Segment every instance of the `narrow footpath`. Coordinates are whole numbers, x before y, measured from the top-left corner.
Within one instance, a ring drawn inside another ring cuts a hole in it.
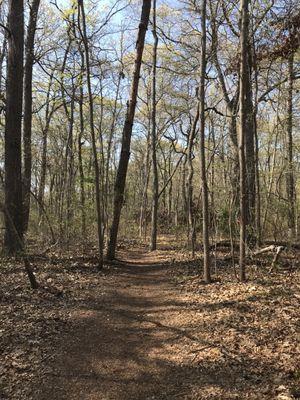
[[[181,327],[179,321],[185,305],[179,289],[172,281],[167,272],[168,263],[157,255],[139,251],[135,251],[118,265],[114,283],[108,287],[105,296],[97,299],[97,292],[89,294],[94,297],[94,303],[89,302],[89,307],[76,310],[72,318],[77,318],[75,330],[61,339],[61,350],[54,361],[54,373],[38,392],[39,400],[136,400],[184,398],[185,392],[189,382],[189,372],[182,361],[187,357],[191,360],[190,347],[198,340]]]

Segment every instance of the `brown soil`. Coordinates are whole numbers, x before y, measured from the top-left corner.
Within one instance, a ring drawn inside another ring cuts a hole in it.
[[[118,272],[112,281],[106,280],[105,296],[97,299],[97,292],[101,288],[94,288],[94,293],[89,293],[94,302],[73,312],[71,316],[76,327],[71,333],[61,339],[61,350],[55,360],[55,374],[45,384],[38,395],[38,400],[60,400],[65,399],[76,400],[103,400],[164,399],[183,398],[189,379],[189,372],[185,366],[181,364],[182,359],[191,356],[189,343],[199,342],[189,331],[177,326],[177,319],[182,312],[183,296],[172,282],[167,272],[166,258],[157,253],[155,255],[139,251],[127,253],[127,258],[116,267]]]
[[[192,276],[188,276],[185,263],[180,260],[177,265],[183,271],[184,286],[178,283],[182,279],[171,258],[173,253],[165,250],[150,254],[144,249],[125,250],[121,255],[122,261],[113,267],[108,275],[103,277],[103,287],[93,286],[84,296],[84,301],[71,312],[72,331],[61,337],[56,356],[52,364],[53,372],[46,375],[37,400],[85,400],[216,399],[271,399],[280,398],[291,399],[298,398],[299,368],[299,344],[297,337],[298,296],[296,291],[299,287],[294,274],[285,274],[283,280],[289,285],[287,290],[277,278],[257,276],[246,285],[233,282],[232,274],[229,281],[206,286]],[[199,261],[195,261],[198,274]]]
[[[276,270],[267,273],[273,255],[263,255],[252,265],[247,266],[248,283],[237,283],[224,251],[218,252],[216,264],[213,268],[214,284],[204,285],[201,281],[201,252],[191,261],[187,252],[179,250],[169,238],[166,242],[160,241],[160,251],[151,253],[135,243],[125,244],[119,254],[120,261],[100,272],[96,268],[95,249],[83,250],[57,251],[45,257],[32,258],[40,281],[43,285],[37,292],[26,288],[23,270],[20,265],[6,263],[1,270],[2,290],[0,290],[2,325],[0,331],[0,400],[19,400],[217,400],[247,399],[254,400],[288,400],[300,398],[300,357],[299,314],[300,285],[299,276],[300,259],[299,252],[287,252]]]

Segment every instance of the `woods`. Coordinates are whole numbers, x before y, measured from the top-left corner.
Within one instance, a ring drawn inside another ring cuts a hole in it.
[[[223,239],[238,240],[236,231],[240,230],[240,270],[249,248],[261,245],[265,240],[297,242],[298,223],[297,184],[298,165],[297,160],[297,100],[299,28],[299,10],[290,2],[275,12],[273,3],[266,8],[246,3],[228,5],[221,3],[196,4],[188,3],[177,10],[167,3],[153,5],[152,34],[146,35],[150,10],[149,1],[142,6],[136,42],[127,40],[126,29],[120,25],[119,18],[131,11],[131,3],[113,3],[105,19],[85,22],[94,6],[77,3],[49,5],[35,1],[21,13],[11,4],[11,10],[2,5],[2,19],[10,15],[7,28],[3,25],[3,60],[7,59],[7,84],[4,102],[7,134],[6,145],[6,202],[21,237],[27,230],[30,210],[29,231],[40,231],[47,238],[48,223],[41,212],[42,207],[50,217],[57,241],[64,242],[71,236],[80,237],[80,231],[92,236],[97,231],[99,247],[99,266],[103,265],[104,250],[112,260],[116,251],[118,232],[126,236],[124,227],[130,223],[130,235],[140,232],[149,237],[149,247],[155,251],[157,234],[171,232],[188,232],[186,244],[194,242],[193,235],[201,242],[202,224],[204,253],[208,254],[209,241],[213,243]],[[63,21],[51,36],[43,18]],[[171,25],[178,19],[179,26],[189,31],[187,20],[196,21],[190,34],[182,34]],[[8,222],[6,228],[6,251],[13,253],[18,250],[11,242]],[[20,113],[24,80],[24,114],[23,129],[15,116]],[[112,35],[114,44],[106,52],[97,46],[101,36],[103,47]],[[267,28],[268,23],[273,27],[276,41],[272,41]],[[14,14],[26,19],[26,30],[20,20],[16,25]],[[10,95],[21,100],[10,105]],[[9,141],[20,142],[9,151]],[[10,166],[12,156],[19,167]],[[277,151],[277,147],[284,149],[285,156]],[[76,217],[80,208],[81,221]],[[20,141],[23,131],[23,150]],[[196,166],[198,157],[202,166]],[[241,270],[241,280],[246,278]],[[131,93],[125,94],[131,85]],[[24,161],[21,166],[21,150]]]
[[[176,284],[209,306],[202,291],[209,297],[218,287],[236,303],[241,296],[244,307],[252,308],[246,293],[250,286],[260,290],[259,307],[267,307],[261,293],[270,288],[269,296],[280,296],[277,304],[280,311],[286,299],[293,309],[299,275],[300,181],[300,96],[300,7],[297,1],[205,0],[106,0],[102,2],[78,0],[4,0],[0,4],[0,106],[2,246],[1,265],[4,282],[2,298],[22,286],[22,296],[53,297],[48,303],[65,300],[72,280],[73,267],[88,268],[93,277],[84,278],[69,299],[76,309],[76,296],[86,299],[87,288],[97,284],[105,294],[105,280],[113,279],[122,285],[124,273],[128,288],[135,287],[135,277],[145,275],[138,284],[138,300],[147,314],[147,296],[155,298],[151,279],[157,279],[158,296],[171,292],[172,302],[177,300]],[[255,398],[277,398],[276,388],[272,386],[266,395],[259,389]],[[228,357],[227,346],[213,343],[208,349],[219,349],[221,357]],[[242,398],[242,385],[237,398],[215,393],[215,399]],[[292,383],[286,393],[288,399],[297,398]],[[130,289],[121,295],[116,287],[118,299],[132,295]],[[292,380],[300,372],[290,365]],[[276,278],[285,294],[276,292]],[[228,330],[224,321],[221,325],[222,335]],[[29,291],[23,272],[34,290]],[[108,317],[122,324],[115,314]],[[94,301],[98,304],[98,294],[93,291]],[[157,307],[151,299],[151,310]],[[114,304],[109,288],[109,301]],[[193,398],[190,393],[181,399]],[[170,279],[175,286],[164,283]],[[287,333],[280,338],[286,341]]]

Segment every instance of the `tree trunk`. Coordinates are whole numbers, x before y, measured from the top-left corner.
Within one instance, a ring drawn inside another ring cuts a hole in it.
[[[116,95],[115,95],[113,111],[107,146],[107,155],[105,165],[105,185],[104,183],[105,191],[104,195],[105,197],[105,226],[108,232],[110,214],[109,207],[108,205],[111,201],[110,178],[110,169],[111,157],[113,141],[114,134],[117,121],[117,116],[118,102],[120,94],[121,82],[124,76],[123,69],[119,73],[116,90]],[[121,65],[122,65],[122,60]]]
[[[68,135],[66,147],[66,173],[65,171],[66,179],[66,209],[65,232],[64,232],[68,239],[70,235],[70,227],[72,226],[73,214],[74,214],[72,200],[73,202],[74,188],[74,123],[75,101],[75,90],[74,79],[72,76],[72,88],[70,104],[70,110],[68,116]]]
[[[7,35],[5,35],[2,45],[0,56],[0,94],[2,97],[3,76],[3,64],[6,56],[7,44]]]
[[[136,47],[136,58],[130,100],[127,105],[127,112],[122,135],[122,144],[120,158],[117,173],[115,185],[114,202],[113,219],[110,231],[110,238],[108,246],[107,257],[109,259],[114,259],[115,255],[120,218],[123,202],[126,179],[127,172],[130,155],[130,148],[132,131],[136,106],[139,80],[146,33],[148,26],[151,4],[150,0],[143,0],[143,3]]]
[[[90,131],[91,131],[92,146],[94,166],[95,180],[96,207],[97,217],[98,249],[99,247],[99,269],[103,268],[103,226],[101,206],[100,187],[100,173],[99,166],[96,143],[96,138],[94,124],[94,114],[93,97],[91,81],[90,68],[90,64],[89,49],[87,33],[86,24],[85,12],[83,2],[83,0],[78,0],[79,8],[79,12],[81,9],[82,27],[82,31],[80,26],[81,35],[83,40],[85,52],[86,73],[88,90],[89,104]]]
[[[193,149],[196,132],[200,114],[200,103],[198,100],[196,114],[191,128],[188,136],[187,153],[188,174],[187,181],[187,191],[186,189],[187,197],[187,206],[188,210],[187,214],[188,226],[188,248],[190,248],[192,252],[192,255],[194,258],[196,236],[195,227],[194,215],[193,194],[194,190],[193,189],[193,178],[194,174],[193,159]],[[197,92],[198,95],[198,89]]]
[[[157,229],[158,207],[158,174],[156,154],[157,135],[156,118],[156,80],[157,60],[157,56],[158,38],[156,28],[156,0],[153,0],[153,29],[152,31],[154,40],[153,49],[153,55],[152,78],[152,120],[151,139],[152,161],[152,205],[151,228],[151,233],[150,250],[152,251],[156,250],[157,246]]]
[[[246,142],[246,138],[248,134],[248,120],[249,116],[248,114],[249,110],[247,102],[247,90],[249,89],[249,85],[248,52],[249,20],[249,13],[248,9],[249,5],[249,0],[241,0],[240,6],[241,16],[240,50],[240,121],[239,144],[239,156],[240,178],[240,250],[239,265],[240,269],[239,273],[241,282],[246,280],[245,265],[246,242],[247,230],[247,210],[248,208],[247,201],[246,162],[245,152]]]
[[[295,199],[296,195],[295,186],[294,172],[293,159],[293,84],[294,62],[294,55],[293,53],[289,56],[288,63],[288,106],[287,129],[287,148],[288,169],[286,181],[287,194],[288,204],[288,221],[289,235],[290,239],[294,239],[296,230],[296,222]]]
[[[150,170],[150,145],[151,137],[150,126],[149,128],[146,145],[147,147],[144,165],[144,171],[143,178],[144,178],[142,195],[140,211],[139,226],[139,236],[144,238],[144,240],[146,240],[147,228],[147,210],[148,198],[147,194],[149,182]]]
[[[12,254],[22,250],[23,230],[22,171],[21,173],[22,156],[21,152],[22,118],[23,82],[24,37],[24,7],[23,0],[10,0],[9,5],[8,28],[9,29],[8,40],[7,74],[6,91],[6,107],[5,130],[5,207],[7,211],[5,215],[5,231],[4,246],[7,253]],[[11,218],[11,222],[7,216],[8,214]],[[11,228],[14,226],[15,230]]]
[[[31,173],[32,165],[31,142],[32,120],[32,73],[34,61],[34,43],[40,0],[32,0],[30,7],[30,13],[25,49],[25,58],[24,81],[24,109],[23,132],[24,158],[23,192],[23,204],[24,210],[23,233],[26,233],[28,227],[30,208]]]
[[[258,73],[257,56],[255,46],[255,42],[254,37],[252,37],[253,59],[254,82],[255,86],[255,105],[253,108],[253,130],[255,146],[255,237],[256,245],[259,246],[261,245],[261,197],[260,182],[259,159],[259,143],[257,122],[258,104],[258,89],[259,91],[258,77],[259,71]]]
[[[203,278],[206,283],[211,283],[210,264],[209,233],[209,221],[208,198],[208,189],[206,171],[205,148],[205,86],[206,64],[206,0],[202,0],[201,21],[202,40],[201,41],[201,54],[200,77],[199,93],[200,111],[200,160],[201,164],[200,166],[202,190],[202,202],[203,224],[203,257],[204,263]]]
[[[246,118],[245,125],[245,150],[246,172],[246,185],[247,211],[247,227],[246,238],[248,245],[253,246],[256,240],[255,227],[256,215],[255,217],[256,195],[256,169],[255,140],[255,136],[254,132],[255,124],[254,118],[257,118],[253,108],[253,93],[251,80],[252,68],[252,48],[249,36],[249,13],[248,11],[247,20],[248,29],[247,27],[246,52],[246,69],[245,74],[246,74],[244,82],[245,86],[245,112]]]
[[[53,74],[52,72],[49,78],[49,81],[46,99],[45,123],[45,125],[42,131],[42,145],[41,166],[40,181],[39,185],[38,196],[38,202],[42,205],[44,202],[44,196],[46,180],[47,166],[47,157],[48,137],[48,133],[50,125],[51,118],[54,110],[50,111],[50,95],[52,84],[53,78]],[[40,207],[39,213],[41,218],[43,213]]]
[[[183,217],[182,220],[183,223],[186,223],[187,221],[188,200],[188,195],[186,189],[186,172],[187,156],[185,155],[183,164],[182,165],[180,177],[181,179],[181,187],[182,207],[182,213],[181,213]]]
[[[83,88],[81,85],[80,90],[79,106],[80,128],[78,138],[78,157],[80,185],[80,197],[81,219],[81,230],[83,238],[87,237],[86,236],[86,221],[85,200],[85,196],[84,173],[82,153],[82,139],[84,131],[84,127],[83,104]]]

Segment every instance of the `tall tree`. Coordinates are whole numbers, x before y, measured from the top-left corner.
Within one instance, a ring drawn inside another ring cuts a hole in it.
[[[123,202],[126,179],[129,159],[130,157],[130,149],[132,132],[136,106],[141,67],[146,33],[148,28],[149,19],[151,7],[151,0],[143,0],[142,10],[141,15],[136,46],[136,51],[135,66],[133,76],[130,99],[127,106],[127,112],[122,134],[122,140],[120,157],[115,184],[114,197],[113,219],[110,231],[110,237],[108,245],[107,258],[110,259],[114,259],[116,249],[120,218]]]
[[[89,104],[89,115],[90,129],[92,142],[93,160],[94,164],[95,184],[96,203],[97,223],[98,242],[99,258],[99,268],[103,268],[103,225],[101,205],[100,183],[100,173],[97,149],[96,142],[96,138],[94,120],[94,102],[92,90],[92,84],[90,60],[90,54],[86,23],[85,11],[84,7],[83,0],[78,0],[79,11],[81,11],[82,29],[80,23],[80,14],[78,18],[80,30],[84,46],[85,60],[86,73],[88,94]]]
[[[200,77],[199,91],[200,113],[200,161],[201,163],[200,168],[201,174],[202,194],[203,234],[203,253],[204,267],[203,276],[206,283],[211,283],[210,264],[209,233],[209,223],[208,186],[206,172],[205,147],[205,89],[206,67],[206,0],[202,0],[201,15],[201,31],[202,35],[201,44],[201,54]]]
[[[195,224],[194,205],[193,195],[194,191],[193,184],[194,171],[193,160],[193,151],[194,143],[197,131],[197,126],[199,121],[200,111],[200,103],[201,102],[197,101],[197,105],[196,114],[193,121],[188,133],[187,144],[187,153],[186,155],[188,167],[188,174],[186,182],[187,190],[186,189],[187,199],[187,211],[188,233],[188,247],[190,247],[192,252],[192,256],[194,257],[195,250],[196,234]],[[199,89],[197,88],[196,92],[196,96],[199,97]]]
[[[55,111],[54,104],[51,109],[51,93],[54,76],[54,71],[51,71],[49,78],[49,82],[47,88],[46,100],[45,117],[45,123],[42,129],[42,138],[41,161],[41,165],[39,185],[38,192],[38,200],[41,205],[44,203],[44,197],[46,181],[47,163],[48,136],[51,120]],[[40,207],[40,217],[42,214],[42,207]]]
[[[291,52],[288,58],[288,96],[287,135],[288,149],[287,153],[288,165],[287,180],[286,184],[287,188],[288,208],[288,220],[289,234],[290,238],[294,239],[296,231],[296,214],[295,205],[296,201],[295,184],[294,174],[293,149],[293,90],[294,82],[293,84],[294,66],[294,54],[295,53]]]
[[[81,232],[84,239],[86,236],[86,211],[85,207],[86,202],[85,181],[84,169],[83,164],[83,157],[82,153],[84,129],[84,114],[83,110],[84,98],[83,87],[84,65],[84,54],[82,50],[79,45],[79,49],[81,60],[81,72],[79,76],[80,93],[78,102],[79,104],[79,114],[80,124],[78,138],[77,140],[78,144],[78,162],[80,185],[80,197],[81,219]]]
[[[253,102],[252,73],[253,65],[252,67],[253,51],[252,40],[250,40],[250,25],[249,4],[247,8],[246,28],[247,32],[246,33],[245,45],[246,47],[245,51],[246,55],[244,77],[243,83],[245,87],[244,93],[245,97],[245,144],[246,179],[246,212],[247,224],[246,239],[249,246],[253,246],[255,243],[255,239],[256,201],[256,166],[255,143],[255,137],[254,132],[256,113],[254,113]]]
[[[153,0],[153,28],[152,30],[154,42],[153,47],[153,55],[152,59],[153,63],[152,68],[152,113],[151,120],[152,124],[151,129],[151,139],[152,161],[152,205],[151,228],[151,235],[150,250],[152,251],[156,250],[157,246],[157,229],[158,207],[158,172],[156,154],[157,141],[156,106],[157,101],[156,96],[156,81],[157,61],[157,57],[158,39],[156,23],[156,0]]]
[[[29,219],[30,205],[31,178],[32,160],[31,143],[32,121],[32,79],[34,59],[34,44],[38,13],[40,2],[40,0],[32,0],[30,7],[30,13],[25,46],[25,56],[24,79],[24,109],[23,132],[24,156],[23,194],[23,201],[24,213],[23,230],[24,234],[27,231]]]
[[[5,233],[4,246],[7,253],[12,254],[22,250],[23,230],[22,184],[21,161],[22,156],[21,150],[23,82],[24,38],[24,7],[23,0],[10,0],[9,5],[8,28],[8,46],[7,69],[6,94],[5,146],[5,207],[7,211],[5,215]]]
[[[240,274],[240,281],[246,281],[245,263],[248,217],[247,212],[248,208],[247,187],[246,154],[245,156],[246,149],[247,137],[253,133],[249,131],[249,118],[252,118],[249,114],[248,91],[250,86],[249,61],[249,0],[241,0],[240,4],[241,20],[240,45],[240,96],[239,100],[240,104],[240,121],[239,144],[239,157],[240,179],[240,256],[239,260]]]

